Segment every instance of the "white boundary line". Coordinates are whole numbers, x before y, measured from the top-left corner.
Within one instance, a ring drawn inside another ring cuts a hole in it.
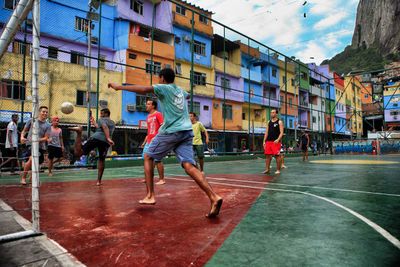
[[[216,182],[210,182],[211,184],[215,184],[243,188],[247,188],[265,190],[282,192],[293,193],[301,194],[311,196],[327,202],[344,210],[348,212],[368,225],[381,235],[396,247],[400,250],[400,242],[397,238],[393,236],[387,231],[380,226],[370,220],[362,215],[334,201],[327,198],[310,193],[294,190],[280,189],[270,188],[258,187],[254,186],[240,185],[226,183]],[[187,179],[179,178],[173,178],[169,177],[169,179],[177,180],[182,181],[193,182],[195,181]]]
[[[237,182],[250,183],[268,185],[286,186],[289,187],[297,187],[315,189],[344,192],[357,193],[358,193],[387,196],[396,197],[400,197],[400,194],[393,194],[389,193],[375,192],[356,190],[347,189],[333,188],[326,187],[312,186],[301,185],[289,184],[270,182],[248,181],[250,180],[235,179],[219,177],[206,177],[207,179],[220,180]],[[187,177],[187,175],[173,175],[171,176]]]

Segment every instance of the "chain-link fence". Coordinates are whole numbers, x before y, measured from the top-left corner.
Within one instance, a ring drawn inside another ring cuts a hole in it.
[[[183,1],[112,1],[97,7],[88,7],[86,1],[41,1],[41,37],[39,83],[40,104],[49,107],[49,117],[56,116],[60,118],[66,150],[65,164],[83,164],[87,159],[72,159],[72,148],[75,136],[66,128],[79,125],[88,126],[90,115],[97,119],[102,108],[109,108],[117,126],[113,138],[115,145],[109,154],[123,156],[140,157],[141,150],[140,146],[146,134],[146,121],[145,103],[147,96],[126,92],[114,92],[106,87],[109,82],[150,85],[158,82],[158,72],[165,67],[173,68],[177,74],[175,83],[190,93],[189,109],[198,114],[200,121],[207,127],[210,137],[208,147],[212,154],[247,153],[257,153],[263,150],[264,135],[271,109],[277,109],[285,127],[283,142],[285,149],[296,151],[300,137],[306,131],[311,137],[310,145],[323,152],[331,151],[331,140],[360,138],[370,121],[363,120],[362,104],[364,95],[374,96],[369,86],[374,86],[375,82],[365,83],[363,75],[342,76],[330,71],[329,67],[303,63],[294,57],[290,57],[213,19],[210,11]],[[14,113],[19,115],[18,130],[32,115],[31,87],[32,73],[31,57],[32,21],[29,15],[17,33],[0,63],[1,82],[0,86],[1,142],[3,152],[6,138],[6,127]],[[382,86],[382,101],[386,86],[394,86],[391,90],[381,115],[391,108],[390,114],[398,112],[389,104],[398,98],[397,83],[390,84],[384,79],[379,79]],[[9,5],[0,10],[1,28],[5,27],[12,12]],[[70,114],[62,113],[60,107],[63,102],[72,102],[75,110]],[[17,1],[5,1],[13,7]]]

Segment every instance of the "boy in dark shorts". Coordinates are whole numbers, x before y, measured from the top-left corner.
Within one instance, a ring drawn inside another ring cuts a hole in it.
[[[50,124],[46,121],[48,116],[48,108],[45,106],[41,106],[39,109],[38,125],[39,127],[38,131],[39,139],[39,164],[42,164],[44,161],[44,154],[47,148],[46,143],[48,139],[50,131]],[[32,131],[33,127],[31,118],[25,125],[21,134],[21,143],[26,144],[26,148],[23,156],[27,161],[24,166],[24,170],[21,179],[21,184],[26,186],[26,180],[28,173],[31,169],[32,163],[31,151],[32,139]],[[28,131],[28,135],[26,138],[25,136]]]
[[[52,170],[53,166],[53,164],[60,161],[63,156],[64,149],[64,145],[62,135],[62,129],[58,127],[59,123],[59,118],[55,116],[55,117],[52,118],[52,122],[51,129],[49,134],[48,147],[48,158],[49,162],[48,167],[48,176],[53,176]],[[56,159],[55,161],[53,160]]]
[[[154,188],[154,175],[153,162],[156,160],[160,161],[164,157],[172,150],[174,151],[178,160],[187,173],[207,195],[211,203],[211,207],[207,217],[209,218],[216,217],[219,213],[223,201],[221,197],[215,193],[199,169],[197,169],[193,154],[192,142],[193,136],[192,125],[190,121],[186,101],[188,93],[183,90],[174,84],[175,74],[173,70],[169,68],[165,68],[160,71],[159,76],[159,84],[151,86],[131,85],[124,86],[111,83],[107,86],[117,91],[124,90],[142,94],[153,93],[157,96],[162,106],[162,111],[164,118],[164,122],[159,130],[159,134],[154,138],[145,154],[144,163],[146,184],[147,194],[145,198],[139,201],[139,203],[152,205],[156,203]]]
[[[68,129],[72,130],[77,132],[77,137],[75,141],[74,152],[75,156],[79,158],[83,155],[88,155],[93,150],[97,148],[99,156],[98,163],[98,173],[97,186],[100,186],[105,166],[105,160],[109,147],[113,145],[112,135],[115,129],[115,123],[110,118],[110,110],[107,108],[101,110],[100,114],[100,118],[96,123],[93,118],[91,118],[92,124],[96,129],[94,134],[82,145],[82,127],[72,127]]]

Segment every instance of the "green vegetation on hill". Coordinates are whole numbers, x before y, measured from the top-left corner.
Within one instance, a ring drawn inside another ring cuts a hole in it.
[[[386,58],[381,54],[377,48],[373,47],[365,48],[367,47],[353,48],[347,46],[344,51],[338,54],[331,59],[323,61],[322,64],[329,64],[331,71],[334,71],[340,74],[347,74],[352,71],[361,71],[359,70],[367,71],[374,70],[383,69],[385,64],[395,60],[400,56],[391,54],[386,57]]]

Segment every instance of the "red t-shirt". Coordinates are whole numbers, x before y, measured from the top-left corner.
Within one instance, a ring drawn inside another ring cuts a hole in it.
[[[163,122],[163,117],[161,112],[156,111],[155,113],[151,114],[148,115],[147,120],[147,144],[151,144],[150,143],[154,137],[158,134],[159,129],[161,126]]]

